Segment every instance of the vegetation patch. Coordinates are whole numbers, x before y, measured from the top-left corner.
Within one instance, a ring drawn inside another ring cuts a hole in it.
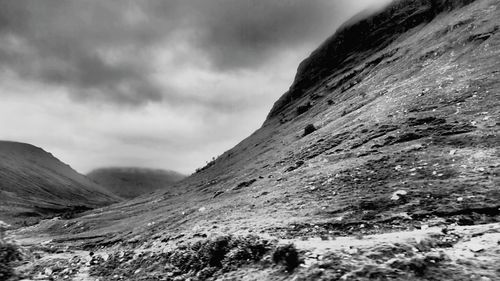
[[[306,136],[316,131],[317,130],[315,126],[313,124],[309,124],[305,127],[304,131],[303,136]]]
[[[309,102],[306,103],[297,107],[297,115],[300,115],[306,112],[310,109],[312,108],[312,104]]]
[[[264,256],[270,253],[274,247],[274,243],[256,236],[245,236],[245,237],[226,235],[191,243],[182,244],[168,252],[160,253],[150,252],[137,254],[133,252],[118,252],[110,255],[106,262],[97,256],[90,272],[91,276],[103,277],[107,280],[131,279],[136,280],[188,280],[210,280],[221,274],[235,270],[246,265],[263,265],[262,261]],[[277,255],[284,258],[277,258],[276,262],[282,264],[282,261],[291,268],[293,264],[293,251],[280,251]]]
[[[472,278],[466,278],[467,274],[445,254],[441,251],[439,244],[442,238],[427,238],[424,243],[427,247],[420,247],[422,242],[415,244],[398,243],[394,244],[383,244],[366,250],[349,253],[340,251],[326,255],[322,260],[307,268],[300,272],[295,280],[303,281],[320,280],[324,281],[329,280],[346,280],[350,281],[371,280],[396,280],[400,281],[407,280],[475,280]],[[434,245],[429,248],[428,245]]]
[[[17,245],[0,241],[0,280],[8,280],[15,276],[14,267],[14,263],[21,260],[22,256],[19,248]]]
[[[276,248],[272,255],[273,260],[276,264],[280,264],[284,266],[288,272],[291,272],[300,265],[301,262],[299,258],[299,254],[297,250],[293,244],[289,244],[281,246],[280,246]]]
[[[250,179],[252,180],[242,182],[237,185],[234,189],[234,190],[238,190],[244,188],[244,187],[248,187],[250,186],[258,180],[255,179]]]

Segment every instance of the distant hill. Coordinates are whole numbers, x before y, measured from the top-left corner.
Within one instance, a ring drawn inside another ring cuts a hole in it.
[[[35,220],[46,216],[89,209],[106,205],[119,201],[122,199],[110,193],[84,176],[78,173],[69,166],[42,149],[29,144],[6,141],[0,141],[0,219],[16,223],[28,220]]]
[[[163,189],[171,187],[173,183],[178,182],[186,177],[178,172],[156,169],[137,168],[131,167],[123,168],[111,167],[109,168],[105,168],[97,169],[89,173],[87,176],[113,193],[124,198],[130,199],[141,195],[146,194],[158,189]]]

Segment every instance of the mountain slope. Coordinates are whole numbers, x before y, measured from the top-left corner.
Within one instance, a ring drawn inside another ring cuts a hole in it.
[[[455,246],[490,233],[490,242],[498,238],[500,215],[500,140],[500,2],[495,0],[457,1],[445,0],[421,1],[398,0],[380,13],[357,24],[345,26],[302,63],[291,89],[276,104],[261,128],[198,172],[177,184],[177,193],[157,193],[149,198],[142,197],[101,209],[80,219],[68,237],[62,227],[67,221],[45,223],[18,236],[34,231],[58,238],[60,242],[79,240],[81,246],[113,245],[146,253],[153,258],[158,249],[173,251],[172,257],[187,257],[181,265],[167,259],[168,269],[154,271],[146,270],[138,275],[170,273],[182,280],[207,270],[221,280],[366,280],[386,277],[390,280],[476,280],[482,276],[495,280],[500,277],[495,265],[499,260],[497,242],[486,244],[489,248],[474,248],[461,258]],[[220,264],[190,272],[183,265],[189,264],[190,250],[183,244],[221,234],[257,235],[297,244],[303,239],[329,239],[328,243],[335,243],[334,237],[355,236],[350,240],[361,240],[365,235],[399,232],[411,237],[414,231],[426,232],[432,226],[436,228],[427,240],[395,245],[380,244],[368,237],[370,247],[350,248],[337,253],[322,248],[320,259],[312,246],[300,253],[305,260],[315,259],[322,266],[307,264],[291,273],[271,267],[265,259],[229,273],[220,268]],[[109,268],[124,274],[136,274],[116,264],[108,264],[99,274],[113,274]],[[472,225],[494,223],[474,235],[462,229]],[[313,123],[316,131],[304,136],[304,128]]]
[[[110,192],[124,198],[130,199],[159,189],[166,191],[172,184],[185,178],[185,176],[179,173],[172,171],[138,168],[103,168],[92,171],[86,176],[106,188]]]
[[[79,174],[68,166],[40,148],[28,144],[4,141],[0,141],[0,218],[17,222],[54,214],[88,209],[117,202],[121,199],[109,193],[100,186],[92,182],[84,176]]]
[[[284,107],[292,101],[306,95],[308,91],[315,91],[314,87],[322,87],[321,81],[332,75],[346,77],[343,79],[350,79],[349,75],[353,76],[352,71],[371,56],[386,47],[408,31],[422,24],[426,24],[442,13],[470,3],[475,0],[458,0],[454,1],[444,0],[418,0],[416,1],[397,1],[381,12],[365,19],[354,22],[350,20],[339,29],[333,36],[328,39],[305,60],[300,64],[294,81],[289,91],[278,100],[269,115],[271,117],[282,111]],[[371,64],[376,64],[386,57],[379,57]],[[343,84],[342,79],[338,84]],[[355,15],[355,19],[360,17]]]

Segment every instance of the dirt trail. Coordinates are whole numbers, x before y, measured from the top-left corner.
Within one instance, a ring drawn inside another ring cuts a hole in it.
[[[288,239],[280,240],[284,243],[293,243],[299,249],[321,253],[356,248],[367,248],[386,243],[396,243],[419,242],[427,238],[432,235],[443,235],[443,228],[450,232],[459,233],[465,237],[472,236],[477,236],[472,238],[474,241],[478,240],[478,235],[491,232],[500,235],[500,223],[494,223],[492,224],[469,226],[459,226],[451,228],[435,227],[431,227],[423,230],[403,231],[371,235],[367,235],[362,237],[356,237],[352,236],[346,237],[339,237],[332,240],[321,240],[321,238],[314,238],[306,240]]]
[[[432,238],[440,240],[444,244],[450,243],[441,247],[435,247],[434,252],[442,253],[454,262],[460,262],[466,260],[470,263],[492,264],[496,261],[500,261],[500,223],[494,223],[484,225],[466,226],[440,227],[433,227],[422,230],[404,231],[371,235],[360,237],[348,236],[350,237],[339,237],[332,240],[322,240],[319,238],[314,238],[303,241],[294,239],[282,240],[282,243],[292,243],[300,250],[305,252],[304,266],[308,267],[321,261],[323,257],[331,253],[340,252],[352,255],[360,255],[373,252],[374,248],[387,246],[388,247],[396,245],[407,245],[415,247]]]
[[[92,257],[108,255],[107,250],[99,251],[93,253],[92,251],[71,249],[66,245],[60,245],[53,243],[51,239],[46,239],[49,237],[40,237],[36,238],[28,237],[24,237],[17,239],[16,235],[9,235],[7,239],[21,246],[25,255],[25,259],[22,264],[17,267],[16,270],[20,277],[25,281],[32,280],[39,280],[43,281],[58,280],[91,281],[99,280],[99,278],[89,276],[89,271],[92,264]]]

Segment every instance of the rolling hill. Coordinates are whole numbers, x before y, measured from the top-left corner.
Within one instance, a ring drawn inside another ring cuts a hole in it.
[[[142,195],[146,194],[159,189],[166,191],[171,188],[172,184],[185,178],[186,177],[178,172],[155,169],[124,167],[119,168],[103,168],[94,170],[86,175],[87,177],[104,187],[110,192],[124,198],[130,199]]]
[[[179,183],[175,193],[158,191],[153,194],[110,206],[74,220],[44,222],[33,228],[17,231],[15,235],[29,244],[34,233],[55,239],[53,246],[62,248],[68,245],[82,249],[100,249],[109,260],[83,269],[95,278],[146,280],[499,280],[500,198],[500,131],[500,2],[495,0],[399,0],[371,16],[345,25],[301,63],[291,89],[277,101],[260,129],[202,169]],[[275,246],[289,243],[295,246]]]
[[[5,141],[0,141],[0,219],[16,223],[23,222],[32,222],[44,217],[58,215],[65,213],[77,212],[118,202],[120,198],[108,192],[103,188],[90,180],[42,149],[29,144]]]

